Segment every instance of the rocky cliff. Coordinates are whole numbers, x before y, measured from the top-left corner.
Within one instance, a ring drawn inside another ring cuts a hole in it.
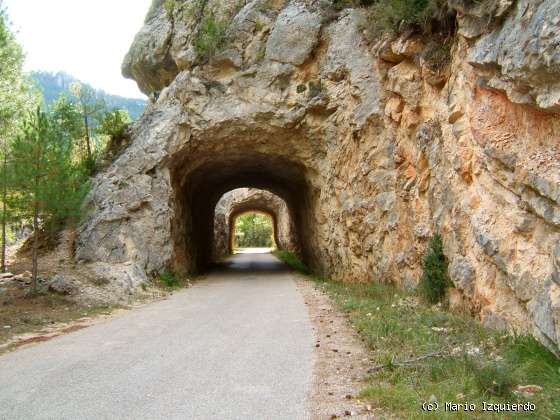
[[[560,326],[560,0],[499,0],[484,8],[477,2],[450,0],[458,23],[447,60],[433,60],[437,41],[412,33],[390,37],[367,37],[367,10],[350,8],[338,11],[324,1],[226,0],[155,2],[124,63],[123,71],[154,99],[142,118],[132,128],[133,142],[111,166],[97,177],[88,205],[89,216],[78,236],[76,257],[101,274],[111,272],[111,280],[137,285],[146,276],[169,265],[186,272],[197,270],[211,259],[214,209],[223,193],[242,187],[267,189],[282,198],[289,207],[302,256],[317,273],[346,281],[382,281],[413,288],[419,280],[421,260],[431,234],[441,232],[455,288],[449,293],[452,304],[466,307],[486,325],[534,335],[558,354]]]

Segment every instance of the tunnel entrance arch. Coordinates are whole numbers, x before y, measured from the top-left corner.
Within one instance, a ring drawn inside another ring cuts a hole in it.
[[[291,249],[307,260],[311,255],[308,239],[312,235],[308,230],[311,223],[304,223],[313,219],[313,201],[318,196],[309,180],[309,169],[296,161],[275,153],[256,152],[253,144],[250,151],[245,149],[220,154],[227,157],[219,161],[209,158],[195,162],[188,158],[188,162],[176,165],[172,172],[172,183],[175,194],[175,217],[172,222],[173,253],[175,266],[179,269],[184,268],[189,272],[202,272],[213,262],[215,209],[221,197],[227,192],[241,188],[248,188],[268,191],[283,200],[293,228]],[[269,208],[252,204],[244,209],[258,209],[273,213]],[[226,251],[231,252],[231,243]]]

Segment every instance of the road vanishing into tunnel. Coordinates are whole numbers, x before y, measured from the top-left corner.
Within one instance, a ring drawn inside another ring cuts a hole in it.
[[[313,330],[303,299],[297,290],[293,274],[271,254],[239,254],[227,260],[224,264],[188,289],[176,293],[168,299],[128,311],[85,329],[0,357],[0,419],[299,419],[310,418],[305,408],[312,381],[313,353]]]

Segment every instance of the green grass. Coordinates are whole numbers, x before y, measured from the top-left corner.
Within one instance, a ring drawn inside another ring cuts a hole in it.
[[[560,418],[560,361],[532,337],[511,337],[486,329],[472,318],[443,311],[440,307],[427,305],[413,293],[398,290],[391,286],[377,283],[351,285],[316,279],[330,295],[339,307],[349,314],[352,323],[371,352],[372,365],[384,364],[389,366],[374,373],[368,379],[369,385],[362,391],[362,397],[391,412],[406,418],[422,418],[421,404],[434,395],[439,402],[471,402],[482,408],[482,401],[493,402],[514,402],[527,400],[513,393],[518,385],[538,385],[543,387],[543,391],[535,394],[528,400],[536,404],[536,418]],[[431,358],[404,366],[391,366],[391,361],[401,362],[436,351],[457,354],[453,357]],[[463,414],[438,412],[438,418],[467,418],[467,412]],[[524,418],[522,414],[508,413],[508,418]],[[484,413],[484,417],[492,418],[490,414]]]
[[[181,283],[176,274],[172,271],[168,269],[165,270],[159,274],[159,281],[166,287],[170,289],[175,289],[181,287]]]
[[[331,297],[337,306],[349,315],[351,322],[370,351],[372,366],[382,364],[387,366],[368,376],[366,385],[360,397],[400,418],[560,418],[560,361],[532,337],[506,335],[487,329],[470,317],[444,311],[440,305],[431,306],[413,292],[404,291],[383,283],[349,284],[313,278]],[[535,413],[517,413],[461,412],[457,413],[438,411],[437,416],[422,411],[421,405],[434,396],[440,404],[447,401],[475,403],[480,411],[483,402],[533,402],[537,408]],[[517,385],[540,385],[544,389],[529,398],[514,394]],[[395,366],[400,362],[438,351],[456,356],[425,359],[405,366]],[[289,253],[280,250],[276,255],[299,271],[301,262]]]
[[[288,251],[284,250],[276,250],[272,254],[290,266],[297,271],[301,273],[306,275],[310,274],[310,270],[308,268],[303,262],[299,260],[299,258],[292,253]]]

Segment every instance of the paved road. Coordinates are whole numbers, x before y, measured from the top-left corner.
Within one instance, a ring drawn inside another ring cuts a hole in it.
[[[292,275],[270,254],[251,255],[241,254],[232,258],[227,267],[223,267],[189,289],[174,294],[170,299],[145,306],[117,316],[94,326],[0,357],[0,419],[306,419],[305,400],[311,384],[313,338],[312,329],[303,300],[296,289]]]

